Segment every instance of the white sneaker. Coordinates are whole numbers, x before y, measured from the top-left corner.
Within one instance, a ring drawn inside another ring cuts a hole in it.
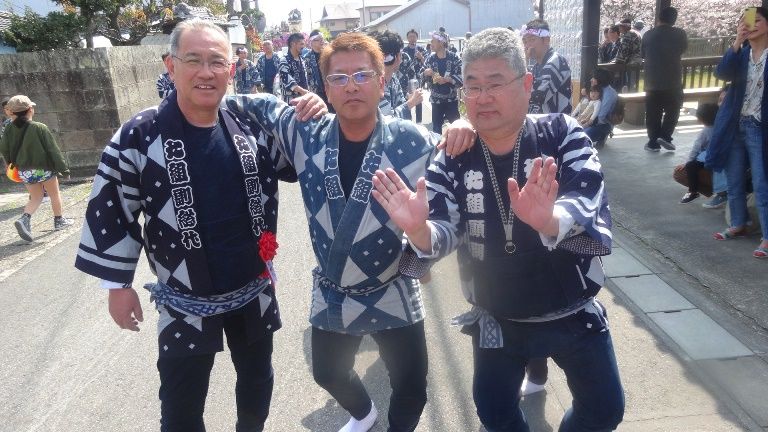
[[[340,432],[365,432],[369,431],[376,421],[377,417],[377,411],[372,400],[371,403],[371,410],[365,418],[358,420],[353,417],[351,417],[347,424],[338,431]]]
[[[50,202],[50,197],[46,195],[42,199],[41,204],[48,203]]]
[[[521,386],[520,390],[521,396],[525,396],[545,390],[545,384],[537,384],[529,381],[527,376],[527,374]]]

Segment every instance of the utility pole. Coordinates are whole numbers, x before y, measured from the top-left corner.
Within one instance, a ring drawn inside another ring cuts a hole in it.
[[[600,27],[600,12],[601,0],[584,0],[583,7],[582,39],[581,58],[581,71],[580,82],[584,83],[589,81],[597,65]]]

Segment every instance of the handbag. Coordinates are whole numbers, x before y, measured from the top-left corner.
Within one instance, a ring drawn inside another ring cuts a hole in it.
[[[24,127],[20,137],[18,146],[16,147],[16,151],[11,157],[9,161],[7,166],[6,173],[7,178],[16,183],[21,183],[23,180],[20,178],[18,169],[15,165],[14,162],[23,143],[23,139],[27,131],[28,127],[28,122]]]

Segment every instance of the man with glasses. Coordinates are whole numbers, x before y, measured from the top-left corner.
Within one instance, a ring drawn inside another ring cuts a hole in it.
[[[281,58],[280,62],[279,73],[284,101],[288,102],[311,91],[311,87],[314,87],[312,71],[307,58],[301,55],[305,45],[304,36],[300,33],[294,33],[289,36],[287,43],[289,47],[288,52]]]
[[[237,377],[236,392],[237,420],[235,431],[262,431],[269,409],[273,385],[272,354],[273,332],[282,326],[272,283],[274,279],[271,262],[274,255],[277,214],[277,179],[295,180],[295,172],[254,122],[238,121],[232,112],[220,108],[229,80],[231,49],[226,33],[210,21],[191,19],[178,24],[171,35],[171,56],[166,58],[166,66],[177,87],[157,108],[146,109],[122,125],[104,151],[94,182],[75,266],[86,273],[102,279],[101,286],[109,290],[109,311],[114,321],[123,329],[138,331],[144,314],[132,282],[142,248],[146,248],[147,258],[158,282],[146,285],[159,313],[158,337],[161,413],[161,432],[204,432],[203,414],[215,353],[223,350],[222,330],[226,335]],[[315,94],[300,100],[300,106],[310,106],[303,114],[310,116],[325,106]]]
[[[404,264],[416,256],[403,253],[403,233],[391,223],[383,209],[370,198],[371,178],[376,169],[393,168],[411,182],[423,175],[434,153],[440,137],[411,122],[383,115],[377,110],[384,90],[384,65],[382,52],[374,39],[360,33],[344,33],[323,49],[320,67],[326,79],[328,97],[337,113],[307,124],[295,121],[292,108],[268,99],[241,96],[228,106],[261,124],[263,129],[270,133],[297,170],[314,250],[318,265],[313,271],[312,304],[310,315],[312,330],[312,369],[316,382],[328,391],[351,416],[341,432],[359,432],[370,430],[378,415],[370,397],[354,370],[355,355],[364,335],[371,335],[379,346],[379,353],[388,371],[392,392],[389,407],[389,432],[414,431],[426,401],[427,356],[423,322],[424,308],[418,279],[423,273]],[[447,140],[455,138],[456,146],[448,144],[447,153],[457,153],[474,142],[474,134],[468,125],[461,129],[449,129]],[[275,103],[283,108],[276,116]]]
[[[477,144],[464,154],[451,158],[439,153],[428,170],[426,179],[419,179],[415,192],[391,169],[376,171],[374,196],[407,237],[422,258],[443,258],[456,249],[462,288],[473,309],[453,320],[472,336],[474,363],[473,395],[480,420],[488,431],[528,431],[529,427],[519,406],[519,391],[529,358],[551,357],[565,373],[573,399],[573,407],[567,411],[558,430],[565,432],[613,430],[623,418],[624,398],[604,307],[594,298],[605,281],[600,256],[611,253],[610,215],[598,155],[574,118],[561,114],[527,116],[533,78],[526,70],[521,38],[508,29],[492,28],[473,35],[462,53],[464,88],[463,92],[468,118],[478,133]]]

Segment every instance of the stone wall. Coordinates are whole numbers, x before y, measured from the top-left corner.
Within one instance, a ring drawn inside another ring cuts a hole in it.
[[[117,128],[133,114],[142,109],[160,103],[155,87],[155,81],[164,68],[160,58],[166,46],[141,46],[76,49],[0,55],[0,97],[8,97],[18,94],[26,94],[37,104],[35,120],[46,124],[51,129],[71,168],[89,168],[97,166],[101,152]]]

